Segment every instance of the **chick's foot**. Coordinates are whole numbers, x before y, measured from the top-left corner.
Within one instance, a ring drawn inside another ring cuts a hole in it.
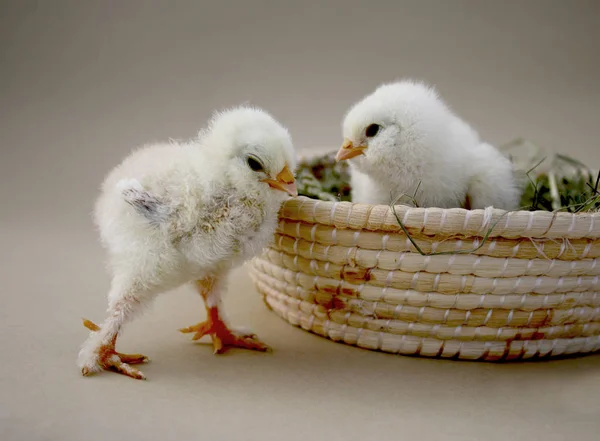
[[[180,332],[185,333],[195,333],[192,339],[197,340],[206,335],[210,335],[212,339],[215,354],[223,354],[228,348],[235,347],[266,352],[272,350],[269,346],[257,338],[255,334],[233,330],[229,328],[221,319],[210,317],[214,314],[210,314],[206,321],[181,329]]]
[[[115,350],[116,337],[108,344],[104,344],[91,351],[82,351],[80,355],[81,365],[81,371],[84,376],[88,376],[96,372],[103,370],[111,370],[135,379],[145,379],[144,374],[138,369],[130,365],[144,363],[150,360],[142,354],[128,354],[120,353]],[[88,320],[84,320],[84,326],[94,332],[100,331],[100,327]]]

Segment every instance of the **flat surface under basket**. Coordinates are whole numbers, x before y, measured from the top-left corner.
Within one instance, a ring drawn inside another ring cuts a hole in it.
[[[81,315],[101,321],[106,307],[105,295],[109,282],[101,268],[103,256],[93,234],[83,229],[56,230],[53,234],[18,223],[11,226],[14,235],[5,238],[5,249],[14,250],[12,264],[0,267],[6,293],[19,294],[6,297],[0,341],[4,356],[0,365],[0,431],[3,441],[38,440],[121,440],[194,440],[305,441],[309,428],[316,427],[315,440],[350,440],[503,441],[525,439],[538,441],[595,440],[599,427],[600,355],[557,361],[500,364],[463,362],[392,355],[339,344],[290,325],[266,308],[245,267],[233,273],[223,302],[232,325],[249,328],[275,349],[272,355],[236,350],[221,357],[214,356],[208,339],[196,345],[176,330],[205,318],[203,301],[188,287],[160,296],[148,313],[127,327],[117,346],[124,352],[141,352],[152,359],[143,369],[149,380],[142,383],[110,373],[82,379],[73,361],[87,332],[80,322]],[[14,268],[39,267],[37,278]],[[232,428],[232,418],[243,427]],[[63,262],[56,261],[58,249]]]

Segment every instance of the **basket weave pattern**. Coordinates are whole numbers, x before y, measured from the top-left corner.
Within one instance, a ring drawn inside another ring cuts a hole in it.
[[[272,246],[251,262],[251,272],[257,288],[270,308],[290,323],[333,340],[369,349],[401,354],[491,361],[559,356],[600,351],[600,213],[558,213],[521,211],[508,213],[495,209],[478,210],[395,207],[396,213],[414,241],[425,254],[420,254],[402,230],[391,207],[321,201],[300,197],[288,200],[281,209],[279,226]]]

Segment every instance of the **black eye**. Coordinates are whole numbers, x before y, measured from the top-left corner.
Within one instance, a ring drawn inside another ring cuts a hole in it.
[[[264,171],[264,167],[263,166],[259,161],[252,157],[248,157],[247,162],[248,166],[255,172]]]
[[[376,136],[380,129],[380,126],[376,124],[370,124],[366,129],[365,134],[367,138],[371,138],[375,136]]]

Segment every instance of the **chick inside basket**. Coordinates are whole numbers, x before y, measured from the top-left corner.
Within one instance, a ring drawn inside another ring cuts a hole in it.
[[[512,161],[517,174],[522,181],[521,210],[537,211],[596,212],[600,211],[600,172],[567,155],[554,153],[540,147],[525,139],[517,139],[499,147],[500,151]],[[299,164],[297,172],[298,194],[302,196],[327,201],[352,201],[350,171],[348,161],[335,161],[336,151],[302,159]],[[416,205],[411,195],[398,195],[389,199],[403,205]]]

